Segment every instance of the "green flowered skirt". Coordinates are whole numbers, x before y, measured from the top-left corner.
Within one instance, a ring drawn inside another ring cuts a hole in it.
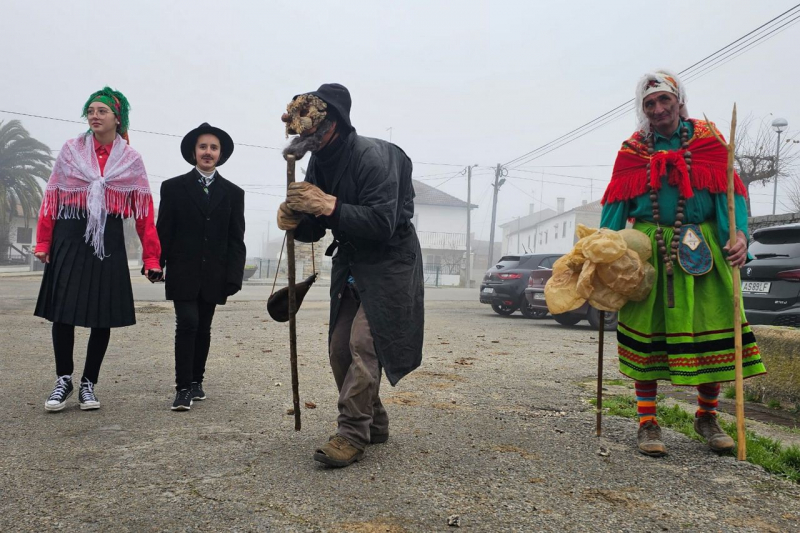
[[[617,337],[620,371],[625,375],[638,381],[669,380],[676,385],[694,385],[735,380],[735,358],[733,325],[732,272],[717,238],[716,224],[712,222],[701,223],[700,227],[712,253],[714,264],[710,272],[700,276],[687,275],[678,264],[674,264],[674,308],[667,308],[666,288],[666,271],[658,256],[655,239],[656,227],[653,223],[636,221],[634,228],[646,234],[650,238],[653,251],[651,261],[657,272],[656,282],[649,296],[641,302],[628,302],[620,311]],[[745,378],[766,373],[755,337],[747,322],[741,305],[742,319],[743,373]],[[673,228],[664,227],[664,240],[671,243]]]

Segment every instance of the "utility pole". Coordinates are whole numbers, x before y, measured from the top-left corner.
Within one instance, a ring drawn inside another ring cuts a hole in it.
[[[474,165],[467,167],[468,184],[467,199],[467,214],[466,237],[466,287],[471,288],[471,172]]]
[[[492,216],[490,232],[490,240],[488,254],[488,264],[487,269],[491,269],[493,262],[493,249],[495,237],[496,213],[498,193],[500,188],[505,182],[505,178],[500,179],[504,172],[507,176],[507,171],[498,162],[496,169],[495,177],[493,199]]]

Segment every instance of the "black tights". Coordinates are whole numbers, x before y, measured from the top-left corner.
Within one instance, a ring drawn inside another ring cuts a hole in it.
[[[52,334],[56,364],[56,372],[58,376],[72,375],[74,369],[73,358],[74,336],[74,325],[54,322],[52,328]],[[110,328],[91,328],[91,334],[88,342],[87,353],[83,376],[93,383],[97,383],[101,365],[110,340]]]

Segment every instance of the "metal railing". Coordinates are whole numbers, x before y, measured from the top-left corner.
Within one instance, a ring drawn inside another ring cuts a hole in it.
[[[421,248],[426,249],[453,250],[466,250],[466,234],[462,233],[434,232],[421,231],[417,233],[420,243]]]

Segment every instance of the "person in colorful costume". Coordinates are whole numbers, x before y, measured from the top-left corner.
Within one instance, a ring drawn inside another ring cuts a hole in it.
[[[106,87],[91,95],[83,108],[83,117],[87,118],[91,130],[66,142],[59,153],[45,191],[38,221],[35,256],[46,265],[34,314],[52,322],[52,336],[56,362],[57,382],[44,407],[49,411],[61,411],[72,391],[74,326],[91,328],[85,365],[80,384],[79,401],[81,410],[99,409],[100,405],[94,390],[110,337],[110,329],[135,324],[135,311],[123,231],[123,218],[134,218],[137,232],[142,243],[144,269],[151,280],[160,277],[160,244],[154,223],[153,201],[147,175],[141,157],[128,143],[129,105],[123,94]]]
[[[694,428],[715,452],[731,451],[735,442],[722,430],[716,417],[721,382],[735,380],[732,284],[732,266],[741,266],[746,262],[748,240],[746,190],[739,176],[735,176],[735,212],[736,242],[730,243],[727,203],[727,150],[713,135],[714,123],[688,118],[684,86],[675,74],[662,70],[646,74],[636,85],[637,131],[623,144],[616,159],[611,181],[603,197],[602,226],[616,231],[624,228],[629,220],[651,239],[654,253],[651,261],[657,272],[656,284],[648,297],[640,302],[629,302],[620,310],[617,340],[621,373],[635,380],[639,420],[638,447],[645,455],[658,456],[666,454],[656,416],[657,380],[669,380],[673,385],[697,386],[698,402]],[[765,372],[756,340],[742,312],[743,371],[745,379]]]

